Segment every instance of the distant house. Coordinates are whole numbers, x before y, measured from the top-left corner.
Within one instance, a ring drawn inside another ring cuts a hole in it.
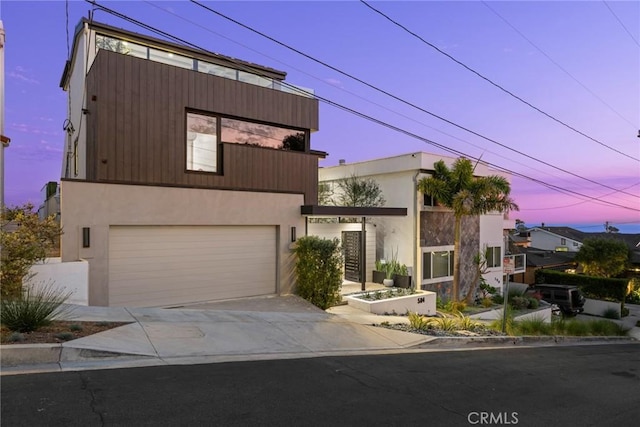
[[[533,227],[528,230],[529,236],[529,247],[551,251],[576,252],[579,250],[585,237],[585,233],[570,227],[548,227],[543,226],[539,227]]]
[[[611,239],[621,241],[629,248],[630,254],[630,266],[629,275],[640,275],[640,234],[613,233],[611,232],[583,232],[570,227],[552,227],[542,226],[540,227],[533,227],[528,230],[529,236],[529,247],[536,250],[551,252],[565,252],[574,256],[579,250],[585,239],[591,238],[602,239]],[[529,263],[529,257],[527,259]]]
[[[456,158],[419,152],[397,156],[353,163],[342,163],[337,166],[321,168],[319,172],[319,181],[334,192],[339,191],[336,184],[339,180],[354,175],[363,178],[373,178],[379,185],[389,206],[408,206],[407,216],[400,218],[377,217],[371,219],[371,225],[375,226],[376,239],[375,260],[389,260],[396,254],[399,262],[408,266],[413,276],[413,284],[418,288],[435,291],[443,298],[449,298],[453,277],[453,253],[454,245],[453,234],[454,216],[450,210],[434,203],[433,199],[420,193],[417,188],[417,182],[432,173],[434,163],[443,159],[449,168]],[[503,288],[503,258],[505,254],[506,231],[515,228],[515,222],[499,211],[484,215],[463,218],[461,258],[465,263],[461,273],[461,298],[467,290],[476,270],[472,261],[478,252],[487,250],[489,254],[488,269],[485,279],[494,287]],[[479,177],[498,173],[480,162],[474,171]],[[524,261],[517,267],[519,272],[524,272]],[[366,272],[370,281],[371,270]]]

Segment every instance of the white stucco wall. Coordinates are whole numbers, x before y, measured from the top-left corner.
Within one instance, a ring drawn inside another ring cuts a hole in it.
[[[29,279],[24,282],[24,286],[51,286],[63,292],[71,292],[71,296],[67,302],[72,304],[83,305],[88,305],[89,301],[88,294],[88,281],[89,265],[87,261],[83,260],[62,263],[60,258],[46,258],[44,262],[33,265],[30,270]]]
[[[90,68],[96,55],[95,46],[95,37],[88,37],[91,31],[85,26],[78,38],[75,50],[69,84],[64,88],[70,98],[70,110],[68,104],[68,118],[71,122],[75,131],[71,133],[66,133],[65,144],[63,152],[61,177],[80,179],[86,179],[86,119],[82,111],[88,100],[85,91],[85,81],[87,72]],[[76,138],[77,138],[77,149],[78,169],[76,174],[73,155]]]
[[[503,235],[503,227],[504,221],[503,214],[499,213],[484,215],[480,216],[480,241],[479,252],[484,252],[486,247],[501,247],[501,259],[505,256],[505,251]],[[488,284],[497,288],[501,291],[504,285],[502,259],[499,267],[489,268],[484,277]]]
[[[361,231],[362,227],[362,223],[309,223],[307,227],[308,235],[313,235],[327,239],[332,239],[336,238],[341,242],[342,236],[342,231]],[[375,268],[376,255],[375,251],[376,239],[376,226],[373,224],[366,224],[366,281],[372,282],[372,272]]]
[[[292,292],[295,282],[293,272],[294,256],[290,246],[291,227],[296,227],[298,236],[304,235],[304,219],[300,213],[300,207],[304,202],[302,194],[286,194],[259,192],[195,189],[137,185],[104,184],[63,180],[61,184],[61,216],[64,233],[61,237],[61,254],[63,262],[85,260],[89,261],[89,305],[108,305],[108,283],[109,226],[116,225],[273,225],[279,229],[277,255],[277,293],[284,294]],[[90,227],[90,248],[82,248],[82,227]]]
[[[378,241],[384,241],[383,247],[378,247],[378,258],[390,258],[392,253],[397,251],[399,261],[411,267],[415,277],[421,277],[421,251],[419,237],[419,214],[422,208],[423,199],[416,187],[417,180],[428,175],[427,171],[432,170],[435,162],[442,160],[450,167],[457,158],[418,152],[392,157],[330,167],[319,168],[319,182],[332,182],[353,175],[363,178],[373,178],[378,182],[385,198],[387,207],[407,207],[408,216],[403,218],[381,217],[371,219],[377,226]],[[504,225],[514,222],[505,219],[502,213],[481,216],[479,252],[485,245],[502,247],[502,256],[505,254],[503,234]],[[501,289],[503,285],[502,267],[492,269],[485,277],[491,285]],[[482,176],[499,173],[478,162],[475,170],[476,174]]]

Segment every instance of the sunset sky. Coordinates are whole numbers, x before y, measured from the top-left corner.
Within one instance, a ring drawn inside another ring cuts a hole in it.
[[[211,51],[286,71],[288,82],[315,90],[317,95],[431,141],[525,176],[512,178],[513,196],[522,210],[511,214],[531,226],[540,224],[580,226],[584,231],[604,231],[605,220],[627,233],[640,231],[640,1],[526,2],[438,1],[368,3],[407,30],[358,1],[290,2],[203,2],[205,5],[370,85],[365,85],[243,28],[190,2],[97,1],[103,5]],[[0,14],[6,33],[5,66],[5,134],[13,140],[5,153],[5,204],[40,203],[40,190],[46,182],[60,180],[67,96],[58,86],[67,56],[67,28],[71,45],[75,26],[92,6],[85,1],[69,1],[67,22],[64,1],[0,1]],[[435,146],[320,102],[320,130],[312,135],[312,148],[330,153],[321,166],[337,165],[340,158],[352,162],[420,151],[452,155]],[[148,31],[99,10],[94,20],[144,34]],[[481,77],[441,53],[429,43],[486,78]],[[513,97],[517,96],[553,118],[549,118]],[[511,92],[510,96],[486,79]],[[398,101],[373,88],[391,93]],[[549,185],[566,191],[551,190]]]

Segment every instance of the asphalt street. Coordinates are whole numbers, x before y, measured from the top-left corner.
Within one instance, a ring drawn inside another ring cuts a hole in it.
[[[633,426],[640,418],[640,344],[629,344],[489,349],[468,351],[419,352],[389,355],[334,357],[85,371],[7,376],[1,378],[1,421],[3,426],[179,426],[215,425],[220,426],[370,426],[386,425],[413,426],[517,425],[522,426]]]

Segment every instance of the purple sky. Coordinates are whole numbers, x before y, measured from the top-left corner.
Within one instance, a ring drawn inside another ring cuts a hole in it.
[[[521,155],[466,132],[390,98],[187,2],[99,2],[99,3],[215,52],[288,71],[287,82],[312,88],[319,95],[459,151],[547,183],[626,207],[616,207],[557,192],[523,178],[512,178],[513,195],[522,210],[511,214],[532,226],[540,223],[582,226],[585,231],[601,231],[606,220],[623,231],[640,233],[640,137],[640,2],[393,2],[373,2],[373,6],[436,46],[547,113],[626,155],[621,155],[552,121],[479,78],[358,2],[205,2],[208,6],[407,101],[527,155]],[[67,53],[64,1],[35,2],[0,1],[0,12],[6,32],[5,69],[5,132],[13,141],[5,152],[6,204],[40,203],[40,190],[47,181],[59,181],[63,140],[62,126],[66,112],[66,94],[58,87]],[[329,152],[322,165],[336,165],[341,158],[351,162],[417,151],[444,153],[440,149],[320,103],[320,131],[312,135],[312,148]],[[90,8],[88,3],[69,1],[69,33]],[[145,31],[104,12],[97,12],[94,20],[138,32]],[[620,193],[536,162],[534,158],[588,179],[631,194]]]

